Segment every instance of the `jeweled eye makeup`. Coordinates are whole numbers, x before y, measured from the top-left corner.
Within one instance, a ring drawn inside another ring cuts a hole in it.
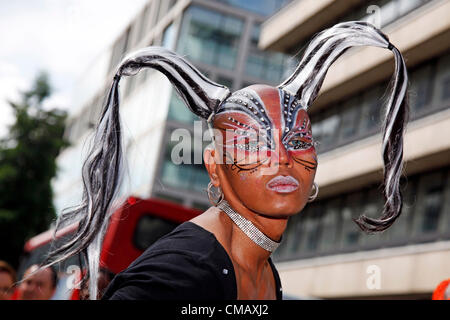
[[[244,151],[253,152],[272,149],[272,143],[269,139],[266,132],[260,130],[255,127],[249,125],[238,121],[230,116],[226,118],[231,122],[224,125],[226,126],[219,128],[226,131],[225,146],[239,149]],[[253,123],[253,120],[249,121]]]
[[[215,129],[220,129],[224,138],[223,149],[226,164],[231,164],[231,169],[238,169],[238,171],[247,171],[255,169],[264,163],[269,159],[268,151],[270,150],[272,143],[268,139],[266,133],[257,130],[258,124],[255,126],[254,120],[246,121],[250,124],[245,124],[235,119],[230,112],[226,122]]]
[[[307,150],[314,146],[314,140],[312,136],[311,127],[309,118],[304,116],[302,122],[301,126],[297,126],[291,129],[284,137],[282,142],[288,150]]]

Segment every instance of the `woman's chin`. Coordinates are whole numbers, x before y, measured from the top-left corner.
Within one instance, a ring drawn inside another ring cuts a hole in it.
[[[253,208],[248,207],[251,210],[263,216],[278,219],[284,219],[288,218],[297,214],[304,208],[305,204],[296,204],[290,203],[286,204],[280,203],[275,203],[271,205],[264,204],[262,207],[256,206]]]

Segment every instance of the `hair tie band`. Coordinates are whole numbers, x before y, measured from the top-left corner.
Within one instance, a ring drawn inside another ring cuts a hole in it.
[[[390,50],[392,50],[394,48],[393,44],[389,42],[388,47],[386,47]]]
[[[117,74],[116,73],[113,79],[119,81],[120,80],[120,76]]]

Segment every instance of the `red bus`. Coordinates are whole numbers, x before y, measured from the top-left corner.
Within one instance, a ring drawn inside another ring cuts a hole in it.
[[[138,257],[152,244],[161,237],[170,232],[178,225],[199,215],[202,211],[188,208],[173,203],[158,199],[141,199],[129,197],[122,206],[113,213],[109,226],[104,238],[101,253],[100,263],[101,267],[114,274],[119,273]],[[51,229],[32,238],[26,242],[18,273],[20,279],[27,268],[32,265],[41,263],[49,251],[54,230]],[[79,256],[74,256],[56,266],[59,276],[56,291],[52,299],[62,300],[71,299],[78,299],[79,290],[67,284],[74,276],[72,266],[77,266],[81,264]],[[75,223],[59,231],[56,236],[56,243],[62,242],[73,234],[79,224]],[[17,298],[17,291],[12,297]],[[74,284],[77,279],[73,279]]]

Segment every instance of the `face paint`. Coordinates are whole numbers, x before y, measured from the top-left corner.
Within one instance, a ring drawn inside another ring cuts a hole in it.
[[[317,165],[317,161],[310,121],[306,111],[290,95],[279,89],[263,85],[255,85],[238,91],[229,97],[219,108],[215,116],[214,127],[220,131],[222,140],[218,139],[218,146],[223,152],[224,162],[222,168],[230,187],[244,204],[250,209],[262,214],[277,215],[287,215],[297,213],[306,205],[314,178]]]
[[[302,159],[302,152],[314,148],[310,120],[305,111],[290,94],[280,89],[271,88],[278,91],[279,99],[278,112],[274,110],[268,111],[266,105],[257,92],[250,88],[246,88],[236,92],[220,106],[217,115],[226,115],[227,121],[215,128],[226,131],[224,145],[225,163],[232,163],[232,169],[238,168],[238,172],[251,170],[252,172],[261,165],[268,162],[269,158],[276,152],[277,144],[281,145],[292,154],[295,161],[304,165],[306,170],[316,170],[317,158],[315,157],[310,161]],[[277,141],[276,133],[281,134],[281,140]]]

